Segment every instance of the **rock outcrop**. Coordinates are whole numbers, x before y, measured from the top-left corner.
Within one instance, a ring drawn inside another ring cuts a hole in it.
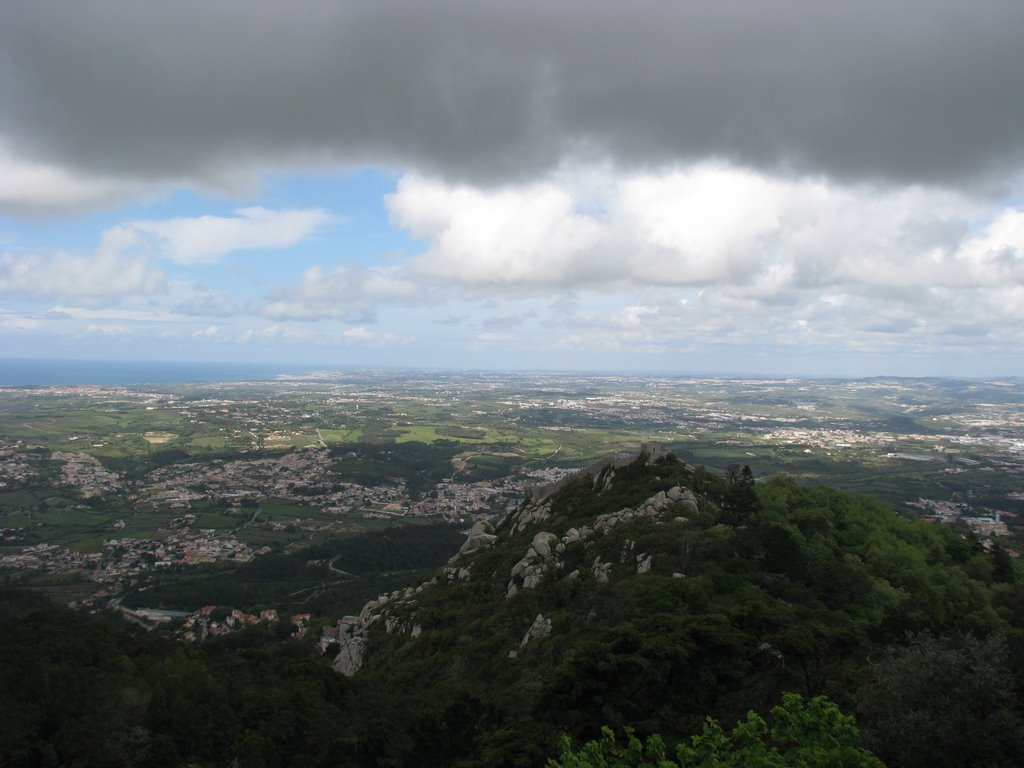
[[[492,546],[498,538],[494,533],[493,527],[487,521],[479,521],[474,524],[469,533],[466,540],[456,554],[449,561],[451,564],[461,557],[470,555],[485,548]]]
[[[692,492],[679,486],[674,486],[647,499],[635,508],[626,507],[616,512],[597,515],[592,526],[570,527],[560,539],[556,534],[546,531],[536,533],[526,553],[512,568],[506,587],[506,597],[510,598],[523,589],[534,589],[543,582],[546,576],[561,569],[563,565],[562,556],[568,546],[591,540],[595,535],[604,534],[624,521],[644,517],[658,518],[681,507],[690,512],[697,508],[696,499]],[[550,503],[546,502],[538,506],[527,505],[517,515],[512,527],[513,533],[522,530],[530,524],[550,518]],[[602,584],[608,581],[611,565],[599,567],[595,564],[591,571]],[[631,557],[632,543],[627,540],[619,562],[624,563]],[[644,563],[637,557],[637,572],[647,573],[651,565],[649,557]],[[682,515],[674,518],[686,521]]]
[[[413,621],[411,609],[416,605],[416,596],[424,590],[437,585],[438,580],[436,576],[429,581],[413,587],[384,594],[366,603],[358,616],[346,616],[338,623],[338,634],[339,652],[332,665],[334,670],[347,676],[352,676],[362,667],[371,629],[378,621],[382,623],[387,634],[400,633],[416,637],[424,630],[421,625]],[[449,569],[457,574],[463,569]]]
[[[542,531],[535,535],[529,548],[523,557],[512,567],[509,581],[506,590],[506,594],[509,598],[521,589],[533,589],[541,583],[545,574],[560,568],[562,564],[558,556],[557,548],[561,543],[557,535]]]
[[[538,504],[563,489],[582,475],[592,476],[595,489],[607,490],[611,485],[615,469],[625,466],[637,460],[637,456],[633,454],[618,454],[600,460],[577,472],[550,483],[525,486],[524,491],[527,498]],[[662,445],[652,444],[641,444],[641,456],[645,456],[648,461],[653,461],[666,455],[666,451]]]
[[[360,617],[346,616],[339,623],[338,628],[339,652],[333,663],[334,670],[346,676],[351,676],[362,667],[366,643],[365,629],[360,625]]]
[[[542,522],[550,518],[551,514],[551,504],[549,503],[529,504],[518,513],[511,530],[511,534],[514,535],[523,530],[534,523]]]
[[[535,531],[525,553],[511,568],[505,581],[505,597],[509,600],[522,591],[539,588],[547,579],[564,578],[575,580],[591,577],[599,584],[609,583],[615,570],[617,576],[650,573],[654,558],[650,552],[635,552],[635,543],[627,538],[618,543],[617,557],[607,560],[595,551],[581,561],[578,547],[585,552],[624,522],[644,518],[653,519],[658,523],[672,521],[686,522],[688,515],[699,513],[699,503],[692,490],[676,485],[652,495],[635,506],[597,515],[587,524],[568,527],[560,536],[553,521],[552,500],[539,494],[529,499],[496,530],[488,522],[477,522],[470,530],[461,548],[433,578],[417,587],[385,594],[367,603],[358,616],[346,617],[339,625],[339,653],[333,664],[335,670],[346,675],[356,674],[367,656],[372,627],[378,626],[383,633],[417,638],[429,627],[418,616],[417,598],[425,591],[498,576],[483,572],[478,576],[473,573],[477,555],[543,525],[545,529]],[[616,470],[628,462],[619,456],[594,466],[593,487],[599,494],[615,486]],[[539,613],[518,647],[523,649],[530,641],[546,637],[551,633],[551,621]],[[567,553],[581,566],[564,575]],[[513,649],[508,656],[516,657],[519,649]]]
[[[594,561],[592,568],[592,572],[595,579],[600,583],[608,583],[613,565],[611,562],[602,562],[599,555]]]
[[[551,619],[543,617],[543,614],[538,614],[533,623],[524,636],[520,644],[520,648],[524,647],[532,640],[541,639],[550,635],[552,628],[552,624]]]

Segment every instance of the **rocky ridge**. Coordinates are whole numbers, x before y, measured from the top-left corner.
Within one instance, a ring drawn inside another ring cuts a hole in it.
[[[452,583],[469,582],[476,578],[473,565],[482,553],[495,548],[511,548],[527,533],[534,531],[526,551],[503,576],[505,601],[509,601],[523,591],[536,589],[546,582],[563,578],[574,580],[581,578],[581,568],[574,568],[566,574],[567,554],[575,562],[616,527],[628,521],[647,518],[658,524],[686,523],[688,516],[700,512],[700,503],[691,489],[677,484],[649,496],[640,503],[597,515],[583,525],[569,525],[555,512],[557,497],[536,495],[511,514],[496,528],[485,522],[477,522],[470,530],[462,547],[438,573],[422,584],[382,595],[366,604],[358,616],[346,616],[339,624],[340,650],[333,665],[336,671],[349,677],[363,667],[374,632],[420,637],[426,627],[417,617],[419,601],[424,592]],[[599,583],[607,583],[617,568],[638,575],[650,572],[655,555],[647,552],[634,552],[635,543],[627,539],[622,542],[617,564],[598,553],[585,573]],[[617,471],[630,462],[618,459],[603,462],[582,472],[580,476],[591,478],[592,489],[598,493],[605,493],[615,486]],[[531,641],[546,638],[553,630],[551,619],[539,614],[527,630],[518,649],[511,648],[508,655],[512,658]],[[649,462],[661,456],[642,453],[636,461]],[[495,572],[489,574],[481,573],[478,578],[499,578],[502,574]]]

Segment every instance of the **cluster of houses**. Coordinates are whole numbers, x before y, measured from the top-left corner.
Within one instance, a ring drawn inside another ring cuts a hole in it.
[[[144,482],[145,489],[152,497],[170,502],[192,500],[205,497],[225,498],[238,503],[259,496],[284,496],[318,489],[332,462],[326,449],[308,449],[288,453],[276,457],[212,461],[174,464],[151,471]]]
[[[60,484],[76,488],[84,499],[100,497],[107,493],[116,492],[122,487],[118,475],[106,469],[99,460],[92,456],[81,452],[66,452],[56,451],[51,454],[51,460],[62,462],[59,475]]]
[[[0,488],[4,488],[12,484],[20,484],[37,474],[35,470],[29,463],[26,457],[22,452],[3,446],[0,450]]]
[[[168,534],[162,539],[140,539],[134,538],[112,539],[104,542],[104,573],[115,578],[125,568],[155,569],[181,565],[189,566],[226,560],[248,562],[257,555],[269,553],[270,547],[253,548],[233,538],[225,536],[212,529],[195,530],[185,527]]]
[[[230,508],[272,497],[320,507],[328,513],[339,514],[362,510],[376,517],[398,517],[406,515],[439,515],[454,518],[491,511],[507,502],[521,498],[519,484],[505,479],[471,483],[443,481],[424,499],[412,501],[402,483],[365,486],[353,483],[333,482],[325,488],[323,478],[329,475],[330,456],[324,448],[312,448],[286,454],[280,457],[183,464],[161,468],[151,472],[146,481],[147,496],[150,500],[176,508],[188,508],[196,499],[211,498],[228,502]]]
[[[54,573],[81,572],[89,579],[100,584],[113,585],[138,577],[150,571],[177,566],[190,566],[225,560],[244,562],[271,551],[267,546],[255,548],[229,537],[220,536],[212,529],[193,530],[189,528],[181,528],[169,534],[164,539],[116,538],[103,541],[103,552],[81,552],[53,544],[42,544],[24,547],[20,553],[0,555],[0,567],[22,570],[43,570]]]
[[[422,515],[440,515],[452,520],[493,512],[496,507],[504,507],[511,503],[516,503],[522,498],[521,483],[506,479],[470,483],[457,483],[443,480],[428,497],[410,504],[410,513]]]
[[[258,614],[250,613],[237,609],[232,609],[225,613],[226,609],[220,609],[215,605],[207,605],[189,614],[179,614],[165,620],[169,621],[175,618],[185,618],[178,634],[185,642],[200,642],[210,637],[218,637],[250,627],[262,624],[277,624],[280,620],[278,611],[272,608],[261,610]],[[290,636],[297,639],[305,637],[312,617],[311,613],[298,613],[289,617],[289,623],[292,628]]]
[[[973,514],[974,510],[970,505],[962,502],[922,499],[909,504],[926,512],[926,520],[948,524],[959,522],[964,524],[982,539],[986,547],[991,547],[991,537],[1006,537],[1011,535],[1007,525],[1001,518],[1008,513],[999,511],[991,511],[990,515],[977,516]],[[1008,550],[1012,555],[1016,555],[1016,550]]]

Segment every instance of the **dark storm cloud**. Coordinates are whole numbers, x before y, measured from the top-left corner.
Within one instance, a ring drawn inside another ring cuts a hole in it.
[[[621,164],[657,164],[715,156],[765,169],[817,173],[839,178],[948,183],[976,180],[1024,161],[1024,102],[1018,81],[1024,69],[1024,3],[924,1],[643,2],[142,3],[0,2],[0,137],[16,155],[96,174],[225,183],[237,172],[277,165],[375,162],[408,165],[446,176],[486,182],[531,175],[570,157],[611,158]]]

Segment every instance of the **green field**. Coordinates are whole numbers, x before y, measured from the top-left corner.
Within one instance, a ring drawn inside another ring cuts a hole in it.
[[[329,515],[322,514],[321,509],[293,503],[288,501],[272,499],[261,503],[262,517],[266,516],[276,521],[305,518],[330,519]]]
[[[321,428],[320,433],[324,440],[329,444],[354,443],[359,441],[362,436],[362,429],[333,429]]]
[[[38,496],[28,490],[21,489],[17,490],[0,492],[0,510],[4,511],[36,506],[41,500]]]
[[[208,512],[198,516],[195,525],[199,529],[233,529],[238,527],[241,522],[240,518]]]

